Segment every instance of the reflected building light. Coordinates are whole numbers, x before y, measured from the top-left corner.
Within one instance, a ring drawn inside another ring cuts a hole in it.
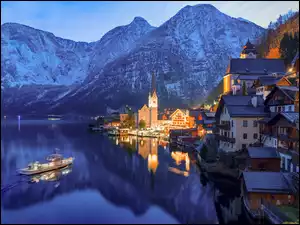
[[[148,169],[149,173],[151,170],[154,174],[156,172],[158,165],[158,156],[155,154],[151,155],[150,153],[148,156]]]
[[[120,144],[119,143],[119,141],[117,137],[116,139],[116,145]]]
[[[186,171],[189,171],[190,169],[190,160],[188,154],[186,156],[185,162],[186,160]]]

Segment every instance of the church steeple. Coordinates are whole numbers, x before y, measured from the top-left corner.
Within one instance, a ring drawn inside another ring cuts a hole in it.
[[[156,94],[156,80],[154,72],[152,74],[151,89],[151,97],[155,92]]]
[[[245,46],[243,46],[243,49],[240,55],[240,58],[256,58],[257,52],[254,45],[250,42],[249,37]]]

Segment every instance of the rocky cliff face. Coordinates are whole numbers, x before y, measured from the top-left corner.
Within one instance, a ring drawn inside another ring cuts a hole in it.
[[[174,16],[158,28],[153,27],[143,18],[137,17],[128,25],[115,28],[103,36],[99,41],[92,43],[75,42],[55,37],[53,34],[16,24],[2,24],[2,55],[1,68],[2,90],[4,94],[5,112],[10,112],[18,109],[20,99],[28,104],[21,109],[26,112],[32,112],[42,108],[48,112],[64,113],[71,109],[78,113],[89,113],[104,112],[108,107],[116,109],[126,104],[138,107],[146,101],[150,85],[151,73],[155,72],[157,79],[159,97],[163,107],[166,103],[181,102],[192,104],[206,96],[210,89],[219,82],[226,69],[230,57],[237,57],[248,38],[255,39],[263,33],[264,29],[250,22],[246,22],[223,14],[211,5],[202,4],[194,6],[187,6],[182,9]],[[54,85],[62,85],[52,95],[47,97],[48,89],[53,90]],[[37,88],[41,85],[51,85],[42,90]],[[18,87],[18,91],[11,91],[11,87]],[[21,91],[23,85],[27,85],[26,91]],[[45,97],[33,97],[42,95],[43,92]],[[22,93],[21,97],[18,93]]]

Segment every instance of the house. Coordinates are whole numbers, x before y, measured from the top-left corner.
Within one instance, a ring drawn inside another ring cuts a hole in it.
[[[266,99],[266,98],[271,91],[277,86],[292,86],[291,82],[289,81],[287,77],[286,77],[282,75],[274,74],[270,76],[263,76],[259,77],[257,81],[254,83],[254,87],[256,90],[256,95],[263,95],[263,98]]]
[[[299,130],[297,130],[297,122],[299,119],[299,113],[295,112],[282,112],[274,115],[270,118],[266,120],[260,121],[260,131],[261,141],[263,144],[265,146],[277,148],[281,158],[281,166],[282,170],[286,171],[295,172],[299,172]]]
[[[223,95],[219,103],[217,111],[215,115],[216,121],[216,125],[217,129],[215,134],[216,138],[219,142],[219,148],[223,150],[228,152],[237,151],[242,149],[246,149],[249,145],[254,143],[258,140],[259,136],[259,130],[258,121],[264,118],[270,116],[268,111],[263,104],[263,100],[262,96],[241,96]]]
[[[267,96],[264,104],[269,108],[271,112],[293,112],[298,108],[299,110],[299,90],[297,87],[293,86],[276,86]]]
[[[189,110],[180,109],[176,109],[169,117],[171,121],[171,126],[174,128],[189,128],[190,122]]]
[[[248,147],[249,161],[249,165],[248,169],[251,171],[265,171],[276,172],[280,172],[280,161],[281,159],[279,153],[278,153],[276,148],[270,147]]]
[[[179,136],[183,136],[196,137],[198,136],[198,132],[196,128],[192,128],[190,129],[178,129],[170,130],[169,133],[169,142],[175,144],[173,143],[177,143],[178,139]]]
[[[242,177],[241,188],[245,206],[251,210],[255,210],[260,209],[262,201],[274,204],[275,205],[290,205],[294,203],[295,199],[293,188],[289,184],[289,177],[287,173],[275,172],[243,172]]]
[[[213,129],[215,125],[215,112],[205,111],[201,111],[196,121],[196,123],[198,131],[199,136],[202,136],[206,134],[211,134],[213,133]]]
[[[256,52],[255,47],[251,44],[249,40],[246,45],[245,45],[239,58],[231,58],[225,74],[223,78],[223,94],[228,94],[232,92],[236,92],[240,90],[244,81],[247,87],[251,88],[256,80],[261,76],[267,76],[273,73],[279,73],[284,74],[286,70],[283,59],[266,59],[256,58]]]

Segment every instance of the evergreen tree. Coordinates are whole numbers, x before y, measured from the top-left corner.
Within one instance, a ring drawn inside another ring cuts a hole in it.
[[[248,95],[247,90],[246,84],[244,80],[243,82],[242,87],[242,93],[244,96]]]

